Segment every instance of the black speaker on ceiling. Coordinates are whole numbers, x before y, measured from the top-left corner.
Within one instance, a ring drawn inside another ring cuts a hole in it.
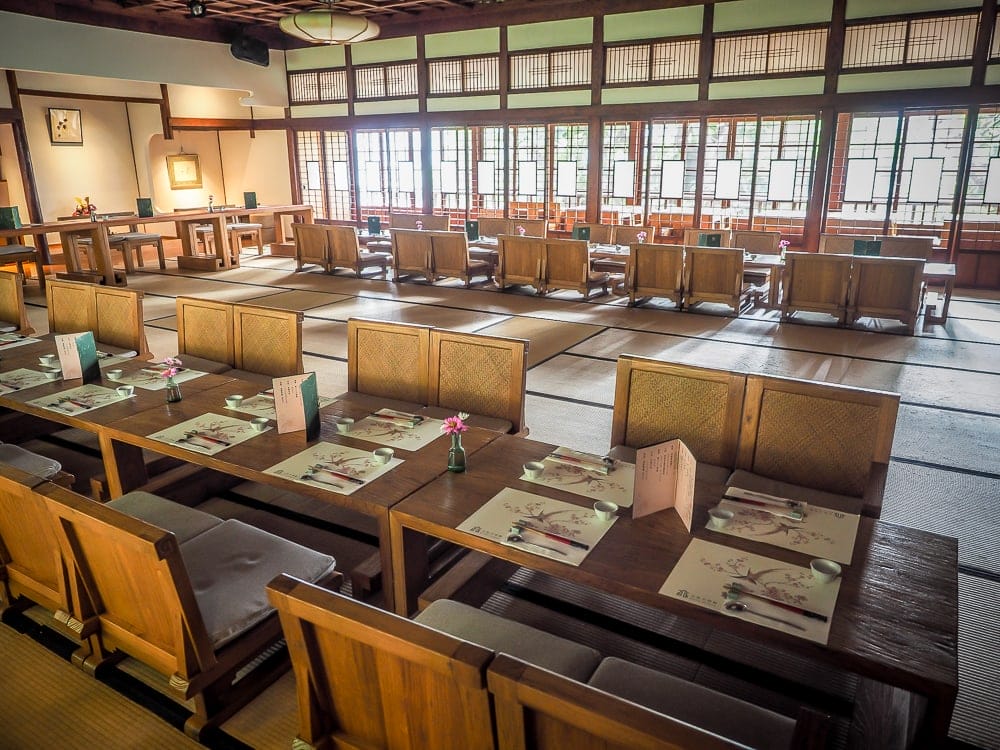
[[[269,51],[266,43],[262,41],[248,36],[240,35],[231,44],[231,54],[237,59],[265,67],[269,66]]]

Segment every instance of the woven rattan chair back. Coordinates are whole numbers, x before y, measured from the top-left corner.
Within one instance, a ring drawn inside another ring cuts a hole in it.
[[[430,337],[431,326],[351,318],[348,322],[348,391],[420,404],[426,403],[428,384]]]

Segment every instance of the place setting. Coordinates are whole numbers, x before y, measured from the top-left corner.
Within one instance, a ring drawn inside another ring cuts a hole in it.
[[[5,395],[52,382],[61,377],[61,371],[56,364],[40,371],[28,368],[20,368],[0,373],[0,395]]]
[[[85,384],[73,388],[28,401],[27,404],[63,414],[74,415],[92,411],[108,405],[126,400],[133,395],[131,389],[119,388],[115,389],[93,384]]]
[[[394,449],[383,446],[370,452],[348,446],[325,442],[320,442],[293,456],[264,470],[265,474],[282,477],[298,483],[320,488],[344,495],[350,495],[381,476],[401,465],[405,461],[394,456]]]
[[[230,410],[268,419],[277,419],[273,389],[271,388],[248,397],[236,393],[225,397],[225,407]],[[322,396],[318,396],[318,405],[321,410],[336,400]]]
[[[344,417],[337,421],[338,433],[377,444],[394,447],[409,451],[417,451],[443,435],[441,428],[444,421],[425,416],[386,408],[382,408],[359,420]]]
[[[631,507],[633,500],[635,473],[635,465],[608,457],[577,451],[560,446],[538,460],[526,463],[521,479],[529,482],[562,490],[586,497],[605,500],[623,507]]]
[[[149,438],[207,455],[214,455],[233,446],[247,441],[271,428],[267,419],[257,417],[250,421],[240,420],[230,416],[208,413],[148,435]]]
[[[193,380],[207,374],[207,373],[183,367],[174,367],[167,363],[153,363],[142,368],[131,372],[116,371],[107,373],[109,379],[146,390],[155,391],[167,389],[167,371],[173,369],[174,373],[170,378],[177,384]]]
[[[36,343],[40,343],[42,339],[15,333],[0,333],[0,351],[8,349],[12,349],[17,347]]]

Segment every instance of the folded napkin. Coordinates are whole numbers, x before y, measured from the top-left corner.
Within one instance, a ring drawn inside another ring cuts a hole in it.
[[[586,453],[562,447],[561,446],[547,456],[546,460],[577,467],[585,470],[603,474],[608,474],[613,465],[613,460],[600,457],[593,454]]]

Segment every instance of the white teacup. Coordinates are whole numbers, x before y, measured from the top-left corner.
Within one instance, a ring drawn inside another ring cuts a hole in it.
[[[236,394],[232,394],[234,395],[227,396],[225,400],[227,407],[232,408],[238,408],[241,404],[244,398],[242,395]]]
[[[813,559],[810,564],[813,576],[821,583],[827,583],[832,581],[841,574],[842,570],[841,566],[834,561],[825,559]]]
[[[530,462],[526,462],[523,466],[524,474],[530,479],[537,479],[542,475],[545,469],[544,463],[532,461]]]
[[[254,417],[251,421],[251,425],[254,430],[259,432],[264,430],[268,427],[269,421],[266,417]]]
[[[48,380],[53,381],[61,377],[61,370],[57,369],[52,370],[48,370],[44,371],[44,375]]]
[[[388,463],[392,458],[394,454],[394,449],[387,447],[381,447],[373,450],[373,455],[376,462],[382,464]]]
[[[47,366],[52,365],[56,359],[56,355],[52,354],[47,354],[45,355],[41,355],[38,359],[40,364]]]
[[[619,507],[616,503],[609,501],[601,500],[594,503],[594,511],[598,519],[602,521],[610,521],[616,514],[619,508]]]
[[[716,507],[709,509],[710,525],[714,528],[722,528],[728,525],[734,517],[734,512],[727,509]]]
[[[120,396],[128,398],[132,396],[134,392],[134,385],[122,385],[117,387],[116,391]]]
[[[116,381],[120,379],[123,374],[123,369],[112,369],[107,371],[106,372],[106,377],[112,381]]]
[[[339,433],[345,434],[351,431],[355,422],[354,418],[343,417],[336,420],[336,427]]]

